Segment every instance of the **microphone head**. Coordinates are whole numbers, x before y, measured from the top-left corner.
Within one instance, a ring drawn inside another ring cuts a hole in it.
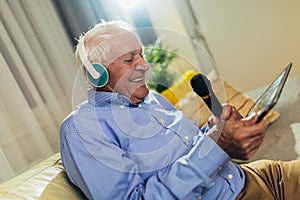
[[[211,85],[209,80],[202,74],[196,74],[191,80],[190,82],[193,89],[195,93],[202,97],[209,95],[211,90]]]

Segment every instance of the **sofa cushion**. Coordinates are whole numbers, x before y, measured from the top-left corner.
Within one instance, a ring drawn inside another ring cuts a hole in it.
[[[198,123],[198,126],[201,127],[206,124],[207,120],[211,113],[201,98],[196,95],[190,85],[190,81],[192,77],[197,73],[192,70],[188,70],[168,89],[160,93],[165,97],[174,105],[184,113],[188,118]],[[221,97],[225,96],[223,101],[236,107],[236,108],[243,116],[247,116],[246,115],[255,101],[247,96],[241,92],[234,86],[225,80],[218,77],[213,73],[212,73],[207,76],[211,81],[213,87],[215,86],[218,88],[213,88],[217,96]],[[272,110],[265,116],[265,118],[269,124],[274,123],[279,117],[279,112]]]
[[[85,199],[85,197],[78,188],[77,188],[69,181],[63,168],[59,153],[57,153],[20,175],[1,184],[0,185],[0,199],[43,199],[47,200],[64,199]]]

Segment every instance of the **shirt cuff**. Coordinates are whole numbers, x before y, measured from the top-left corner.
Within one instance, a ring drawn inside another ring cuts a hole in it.
[[[189,152],[189,156],[190,164],[194,166],[196,170],[197,168],[201,169],[201,173],[203,173],[209,176],[213,175],[219,168],[220,167],[230,160],[230,159],[229,155],[218,146],[215,142],[215,141],[205,134],[203,134],[196,143],[193,149]]]

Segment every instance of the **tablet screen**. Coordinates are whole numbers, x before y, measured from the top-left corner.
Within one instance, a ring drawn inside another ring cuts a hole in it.
[[[253,106],[252,106],[247,115],[248,116],[252,115],[252,113],[257,113],[259,116],[258,122],[267,114],[269,110],[273,108],[277,102],[280,96],[282,90],[292,66],[292,63],[290,63],[279,75],[272,83],[262,94],[257,100]]]

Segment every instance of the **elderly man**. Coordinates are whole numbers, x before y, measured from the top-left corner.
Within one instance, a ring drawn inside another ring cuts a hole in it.
[[[207,126],[199,130],[196,124],[188,119],[160,95],[149,90],[145,83],[145,74],[149,67],[143,57],[143,52],[141,44],[125,22],[119,21],[103,22],[97,25],[80,38],[76,52],[77,63],[79,67],[84,66],[84,72],[91,86],[87,93],[88,101],[78,105],[70,115],[62,122],[60,135],[61,139],[61,153],[63,164],[70,180],[90,199],[227,199],[294,199],[300,196],[300,161],[285,162],[261,161],[241,166],[231,161],[231,158],[248,159],[259,147],[263,140],[267,125],[265,121],[255,123],[258,117],[256,114],[248,119],[242,119],[241,115],[231,106],[225,104],[221,118],[216,117],[211,120],[213,127]]]

